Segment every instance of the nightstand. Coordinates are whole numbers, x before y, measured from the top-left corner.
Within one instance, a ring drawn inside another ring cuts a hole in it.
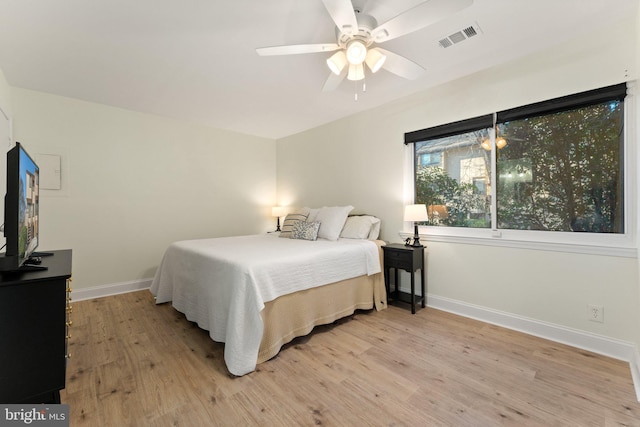
[[[391,303],[398,301],[411,304],[411,313],[415,315],[415,310],[416,304],[420,303],[423,309],[426,302],[425,291],[424,252],[424,247],[417,247],[407,246],[403,244],[388,244],[382,247],[384,254],[384,274],[388,297]],[[399,291],[398,282],[398,270],[400,269],[410,272],[411,278],[411,293],[409,294]],[[420,270],[421,286],[421,296],[415,296],[415,274],[418,269]],[[390,269],[394,269],[394,290],[392,293],[389,278]]]

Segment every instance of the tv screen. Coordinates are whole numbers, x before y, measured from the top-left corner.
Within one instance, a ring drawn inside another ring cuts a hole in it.
[[[26,262],[38,246],[39,218],[39,168],[20,143],[16,143],[16,146],[7,153],[7,188],[5,198],[5,218],[4,229],[6,240],[6,251],[4,264],[10,268],[18,268]]]

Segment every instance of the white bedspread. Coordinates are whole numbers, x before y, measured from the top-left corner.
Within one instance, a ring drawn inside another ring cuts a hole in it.
[[[228,369],[233,375],[243,375],[255,370],[258,352],[263,333],[263,323],[260,313],[264,307],[264,303],[286,294],[364,275],[372,275],[381,271],[378,247],[374,241],[349,239],[310,241],[278,238],[277,233],[256,235],[184,241],[171,244],[165,253],[151,286],[151,291],[156,298],[156,304],[172,301],[173,306],[208,332],[213,341],[225,342],[224,358]]]

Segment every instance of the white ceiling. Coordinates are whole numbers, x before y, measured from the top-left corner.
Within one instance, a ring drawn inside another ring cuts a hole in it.
[[[218,128],[271,138],[279,138],[306,130],[428,88],[531,53],[612,24],[636,11],[638,0],[475,0],[472,6],[427,28],[380,45],[408,58],[428,69],[424,76],[414,81],[405,80],[384,70],[366,77],[367,91],[354,100],[355,84],[346,80],[333,92],[323,92],[322,87],[329,74],[325,61],[330,54],[324,53],[270,57],[258,57],[254,48],[274,45],[336,42],[334,24],[320,0],[11,0],[0,0],[0,65],[10,85],[204,124]],[[418,0],[352,0],[362,11],[375,17],[381,23],[422,2]],[[438,45],[439,39],[472,24],[479,24],[482,34],[445,50]]]

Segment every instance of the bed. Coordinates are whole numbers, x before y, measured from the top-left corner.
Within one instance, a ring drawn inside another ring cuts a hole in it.
[[[334,215],[337,207],[304,210],[288,215],[283,224],[282,232],[175,242],[167,248],[150,288],[158,304],[171,301],[174,308],[207,331],[214,341],[225,343],[224,354],[225,364],[232,375],[241,376],[254,371],[257,365],[275,356],[283,346],[294,338],[308,334],[315,326],[329,323],[351,314],[358,309],[385,309],[387,304],[384,281],[381,269],[381,246],[385,243],[376,239],[379,221],[371,216],[346,217],[347,207],[342,207],[343,218],[331,223],[333,216],[321,215],[323,209],[333,209]]]

